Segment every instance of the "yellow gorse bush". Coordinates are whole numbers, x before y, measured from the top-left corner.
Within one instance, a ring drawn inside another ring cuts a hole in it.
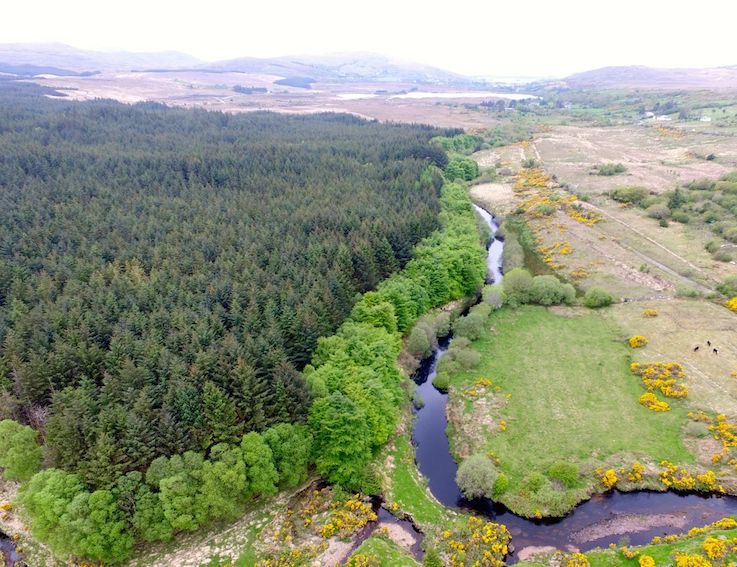
[[[642,475],[645,470],[645,466],[638,462],[632,463],[631,469],[627,473],[627,480],[631,482],[637,482],[642,480]]]
[[[635,362],[630,365],[630,370],[635,374],[640,376],[647,392],[640,397],[639,403],[653,411],[669,411],[670,405],[666,402],[660,401],[653,392],[657,390],[667,397],[676,398],[687,397],[688,389],[685,384],[676,381],[685,377],[685,373],[681,364],[672,362],[639,363]]]
[[[573,553],[567,557],[563,563],[564,567],[588,567],[589,563],[588,559],[585,554],[579,553]]]
[[[654,559],[651,556],[647,555],[640,555],[638,562],[639,562],[640,567],[655,567],[656,564]]]
[[[645,309],[643,313],[643,317],[650,318],[656,317],[659,315],[658,314],[657,310],[653,309]]]
[[[504,558],[509,551],[509,543],[512,536],[504,525],[486,521],[476,517],[470,517],[466,525],[462,529],[451,531],[446,529],[442,534],[450,554],[450,566],[455,567],[469,567],[473,566],[486,567],[502,567],[504,563]]]
[[[666,487],[681,490],[685,490],[689,491],[693,490],[724,493],[724,488],[719,483],[714,471],[708,471],[694,475],[687,470],[669,461],[665,460],[660,463],[663,469],[659,474],[659,479]]]
[[[676,567],[711,567],[712,563],[708,560],[702,556],[697,554],[692,554],[676,553],[675,559],[675,563]]]
[[[363,501],[359,495],[354,495],[353,497],[345,501],[333,504],[330,518],[320,530],[320,535],[326,539],[337,535],[341,537],[348,537],[359,529],[365,526],[368,522],[377,520],[377,516],[368,502]]]
[[[727,554],[728,546],[726,540],[712,537],[707,537],[703,543],[703,548],[707,556],[711,560],[717,560],[722,558]]]
[[[725,302],[725,306],[732,311],[736,313],[737,313],[737,296],[735,296]]]
[[[670,411],[670,406],[667,402],[658,400],[654,393],[650,392],[646,392],[640,396],[639,403],[651,411],[660,412]]]
[[[611,489],[617,484],[618,478],[615,471],[612,469],[603,470],[602,468],[597,468],[595,471],[599,478],[602,485],[607,489]]]
[[[524,168],[519,170],[516,176],[513,188],[516,191],[520,192],[530,188],[539,188],[546,187],[551,180],[550,176],[545,173],[541,168]]]
[[[648,339],[644,336],[638,335],[634,335],[636,336],[632,336],[628,339],[628,343],[631,348],[640,348],[648,344]]]

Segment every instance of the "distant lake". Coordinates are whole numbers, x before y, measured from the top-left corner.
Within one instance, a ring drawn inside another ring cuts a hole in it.
[[[453,99],[456,98],[496,98],[512,100],[517,100],[534,99],[539,97],[533,95],[516,93],[505,93],[482,91],[439,92],[414,91],[404,94],[393,95],[388,98],[422,99],[431,98]]]
[[[378,96],[378,95],[371,93],[341,93],[336,95],[338,99],[345,100],[353,100],[374,98]]]

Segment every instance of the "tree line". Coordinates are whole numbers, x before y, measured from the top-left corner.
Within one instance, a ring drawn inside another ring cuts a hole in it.
[[[11,441],[0,449],[0,462],[6,477],[26,481],[19,492],[19,503],[29,516],[35,536],[48,543],[55,552],[113,563],[129,558],[135,541],[170,540],[178,530],[193,530],[213,519],[235,517],[249,500],[299,485],[307,476],[312,463],[323,477],[346,488],[375,492],[379,487],[373,459],[395,429],[401,406],[407,395],[396,362],[402,339],[418,318],[431,308],[478,291],[485,278],[485,254],[470,201],[463,186],[451,183],[443,186],[441,228],[417,245],[413,259],[403,269],[360,298],[336,334],[321,339],[305,374],[313,400],[306,425],[283,423],[269,427],[263,433],[249,432],[235,442],[221,442],[211,447],[207,453],[194,451],[155,458],[144,471],[132,471],[115,478],[106,488],[91,489],[79,474],[51,467],[36,473],[42,461],[34,430],[11,420],[0,421],[0,434]],[[439,175],[437,171],[427,170],[423,175]]]
[[[9,418],[31,425],[44,439],[44,464],[78,474],[90,488],[108,488],[117,477],[131,471],[143,472],[156,457],[204,450],[219,443],[236,443],[246,432],[260,432],[277,423],[305,422],[313,396],[299,371],[309,362],[320,336],[331,335],[349,314],[357,297],[406,264],[414,245],[437,228],[441,177],[420,174],[435,159],[443,166],[444,152],[429,141],[444,131],[422,126],[380,124],[345,115],[289,116],[261,113],[238,116],[203,111],[169,109],[155,103],[129,106],[107,101],[75,103],[46,99],[41,91],[4,81],[0,82],[0,419]]]
[[[192,530],[213,519],[234,517],[251,500],[303,483],[313,463],[322,476],[347,488],[373,491],[378,486],[371,462],[394,429],[405,391],[396,364],[402,337],[426,310],[473,292],[484,282],[485,261],[474,214],[464,186],[446,182],[438,165],[448,165],[444,152],[429,141],[440,132],[432,128],[376,124],[345,116],[282,117],[264,113],[238,117],[149,105],[124,106],[109,102],[73,104],[43,99],[40,92],[0,84],[0,264],[0,464],[6,478],[23,481],[18,499],[36,534],[56,552],[114,564],[129,557],[135,541],[169,540],[178,530]]]

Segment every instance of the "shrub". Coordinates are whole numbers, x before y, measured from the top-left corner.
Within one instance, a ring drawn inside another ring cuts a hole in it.
[[[485,303],[481,303],[471,309],[468,315],[458,318],[453,324],[453,330],[455,335],[474,340],[480,337],[484,331],[485,324],[491,311],[491,306]]]
[[[676,296],[680,297],[693,298],[698,298],[702,296],[702,293],[697,289],[685,286],[676,286]]]
[[[722,262],[730,262],[734,259],[732,254],[729,250],[721,249],[714,253],[712,257],[715,260]]]
[[[503,494],[508,490],[510,482],[508,477],[503,473],[499,473],[499,474],[494,484],[492,492],[492,497],[497,498]]]
[[[423,567],[443,567],[443,563],[441,558],[437,551],[433,549],[429,549],[425,554],[423,561]]]
[[[723,193],[730,194],[737,194],[737,182],[731,181],[733,182],[725,181],[720,181],[715,184],[714,189]]]
[[[578,484],[579,476],[579,469],[577,465],[573,463],[563,462],[558,462],[550,466],[548,470],[548,477],[559,481],[567,488],[573,488]]]
[[[725,306],[732,311],[736,313],[737,313],[737,296],[736,296],[725,302]]]
[[[700,438],[704,438],[711,434],[710,433],[707,424],[702,422],[697,422],[689,421],[685,427],[685,431],[686,435],[693,437]]]
[[[459,467],[456,476],[456,482],[466,498],[471,499],[482,497],[489,497],[492,495],[494,486],[498,476],[496,468],[492,461],[484,455],[478,454],[474,454],[463,461]]]
[[[649,343],[646,337],[638,335],[634,335],[636,336],[632,336],[628,339],[628,343],[631,348],[639,348],[643,347]]]
[[[595,167],[597,175],[604,176],[611,176],[623,173],[627,170],[624,165],[620,163],[604,163],[606,164],[601,164]]]
[[[714,240],[710,240],[705,246],[706,251],[712,254],[714,253],[720,249],[720,245],[719,241]]]
[[[531,274],[527,270],[520,268],[515,268],[506,274],[502,282],[503,288],[507,298],[507,302],[512,306],[527,303],[530,297],[533,281]]]
[[[732,243],[737,243],[737,227],[733,226],[733,227],[728,228],[723,231],[722,236],[728,241]]]
[[[412,330],[407,340],[407,348],[410,353],[417,358],[426,358],[432,351],[432,344],[430,339],[428,336],[428,332],[434,332],[430,328],[418,323]]]
[[[666,205],[660,204],[653,204],[646,209],[646,213],[649,217],[660,220],[667,220],[671,213],[670,209]]]
[[[537,493],[538,492],[549,483],[549,481],[546,476],[539,472],[535,471],[530,473],[523,478],[522,483],[523,488],[533,493]]]
[[[533,210],[534,214],[545,216],[549,216],[555,213],[558,209],[554,206],[550,204],[544,203],[546,204],[540,204],[536,206]]]
[[[695,190],[709,191],[714,189],[715,183],[713,180],[706,178],[695,180],[688,184],[688,188]]]
[[[462,369],[466,371],[470,370],[474,368],[479,364],[481,355],[477,351],[467,348],[468,349],[463,349],[457,352],[455,359]]]
[[[527,158],[522,161],[522,167],[526,169],[531,169],[535,168],[539,165],[537,160],[533,158]]]
[[[0,465],[3,469],[4,477],[9,480],[17,480],[24,481],[28,480],[40,469],[42,458],[42,451],[36,442],[37,432],[29,426],[23,425],[15,421],[7,419],[0,421]]]
[[[619,202],[640,205],[649,195],[649,190],[643,187],[636,187],[622,187],[610,191],[609,196],[613,199]]]
[[[507,273],[516,268],[523,268],[524,264],[524,249],[520,243],[516,233],[512,231],[508,231],[505,236],[503,253],[502,254],[502,266],[505,273]]]
[[[716,288],[719,292],[728,297],[737,296],[737,275],[733,276],[729,276],[722,281]]]
[[[451,181],[459,179],[467,181],[473,180],[475,178],[479,176],[479,167],[476,161],[470,158],[464,157],[456,157],[451,159],[445,170],[445,177]]]
[[[658,314],[657,310],[653,309],[645,309],[643,313],[643,317],[649,318],[653,318],[658,316]]]
[[[434,319],[434,329],[436,337],[443,337],[447,336],[450,332],[451,327],[450,314],[447,312],[442,312]]]
[[[610,306],[613,300],[611,293],[599,288],[594,287],[587,290],[584,299],[584,306],[591,308],[600,308]]]
[[[678,210],[680,211],[674,211],[672,215],[673,220],[682,224],[686,224],[690,222],[690,216],[686,213],[683,211]]]
[[[449,387],[450,379],[449,373],[446,371],[438,371],[436,375],[433,379],[432,383],[435,388],[442,392],[447,392]]]
[[[556,277],[552,275],[541,275],[533,278],[529,296],[529,302],[544,305],[551,305],[565,303],[571,303],[575,298],[575,289],[569,284],[564,284]]]
[[[494,309],[500,308],[504,303],[504,292],[501,284],[494,284],[485,286],[482,293],[483,301]]]

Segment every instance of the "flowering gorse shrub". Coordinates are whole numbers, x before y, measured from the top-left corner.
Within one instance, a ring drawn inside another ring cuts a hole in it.
[[[676,553],[675,559],[675,563],[676,567],[711,567],[712,563],[701,555],[693,554]]]
[[[451,567],[502,567],[504,563],[504,557],[508,554],[511,535],[505,525],[485,521],[476,517],[470,517],[466,525],[462,529],[454,530],[445,530],[442,534],[444,542],[448,549],[450,563]]]
[[[711,537],[707,537],[702,544],[707,556],[710,560],[718,560],[723,558],[727,554],[728,548],[728,540]]]
[[[631,348],[639,348],[643,347],[648,344],[648,339],[645,337],[640,335],[631,336],[628,340],[628,343]]]
[[[585,554],[579,553],[574,553],[568,556],[567,556],[563,563],[564,567],[588,567],[590,564]]]
[[[638,462],[632,463],[631,469],[627,473],[627,480],[631,482],[637,482],[642,480],[642,475],[645,470],[645,466]]]
[[[737,296],[735,296],[725,302],[725,306],[732,311],[736,313],[737,313]]]
[[[655,394],[651,392],[646,392],[640,396],[639,403],[651,411],[660,412],[670,411],[670,406],[667,402],[658,400]]]
[[[651,556],[642,554],[644,555],[640,555],[639,559],[638,560],[640,567],[655,567],[656,565],[655,561]]]
[[[687,397],[688,389],[685,384],[676,381],[685,377],[685,373],[681,364],[672,362],[639,363],[635,362],[630,365],[630,370],[641,377],[643,385],[648,391],[639,398],[640,404],[652,411],[669,411],[670,405],[666,402],[660,401],[653,392],[657,390],[667,397],[676,398]]]
[[[658,316],[658,314],[657,310],[653,309],[645,309],[643,313],[643,317],[649,318],[653,318]]]
[[[612,469],[603,470],[602,468],[597,468],[595,471],[599,478],[602,485],[607,489],[611,489],[617,484],[618,478],[615,471]]]
[[[664,468],[659,474],[659,479],[666,487],[678,490],[693,490],[711,492],[725,492],[723,487],[718,482],[716,475],[713,471],[708,471],[694,475],[687,470],[664,459],[660,464]]]
[[[366,525],[369,522],[377,520],[377,515],[373,510],[370,503],[366,502],[359,495],[355,495],[346,501],[333,503],[330,520],[324,525],[320,531],[320,535],[326,539],[337,535],[341,537],[347,537]]]

